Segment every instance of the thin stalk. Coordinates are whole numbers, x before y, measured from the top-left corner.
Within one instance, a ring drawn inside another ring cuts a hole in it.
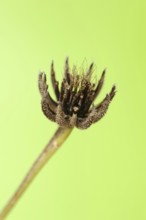
[[[72,128],[63,128],[59,127],[52,138],[41,153],[34,163],[25,177],[18,188],[14,194],[10,199],[0,214],[0,220],[1,220],[5,219],[12,209],[16,204],[21,197],[22,195],[29,186],[30,184],[41,169],[51,157],[58,149],[66,139],[68,137],[72,130]]]

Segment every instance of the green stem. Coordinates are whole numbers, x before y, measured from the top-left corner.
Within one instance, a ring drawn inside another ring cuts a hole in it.
[[[51,157],[58,149],[66,139],[68,137],[72,130],[72,128],[63,128],[59,127],[52,138],[39,156],[34,163],[25,177],[18,188],[14,194],[10,199],[0,214],[0,220],[1,220],[5,219],[12,209],[16,204],[22,195],[28,187],[35,177],[39,172],[41,169]]]

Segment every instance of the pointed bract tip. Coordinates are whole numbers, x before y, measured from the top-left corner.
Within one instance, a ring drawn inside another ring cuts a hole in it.
[[[67,55],[65,62],[67,65],[69,61],[69,57]]]
[[[102,73],[102,76],[105,76],[107,69],[108,68],[105,68]]]
[[[116,86],[114,84],[110,92],[111,101],[115,95],[117,91],[116,90]]]
[[[89,68],[92,69],[94,65],[94,62],[91,63]]]
[[[93,70],[94,63],[92,62],[90,65],[86,75],[89,76],[92,74],[92,70]]]
[[[54,66],[54,61],[52,60],[51,64],[51,68],[55,67]]]

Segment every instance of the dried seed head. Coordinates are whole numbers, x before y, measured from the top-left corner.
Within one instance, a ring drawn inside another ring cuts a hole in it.
[[[91,83],[91,79],[93,71],[93,62],[88,69],[85,74],[78,74],[75,65],[72,71],[70,71],[68,57],[65,62],[64,75],[60,88],[59,89],[59,84],[55,76],[54,65],[52,61],[51,68],[51,78],[52,84],[56,97],[56,102],[52,99],[48,91],[48,86],[46,80],[46,74],[42,72],[39,75],[38,84],[40,92],[42,99],[41,103],[42,105],[42,110],[46,117],[51,120],[58,123],[62,127],[76,127],[80,129],[85,129],[102,118],[105,114],[107,110],[110,103],[114,96],[117,88],[113,86],[109,94],[107,94],[103,101],[98,104],[94,106],[93,103],[100,92],[102,88],[104,82],[105,74],[106,70],[104,70],[99,81],[97,85]]]

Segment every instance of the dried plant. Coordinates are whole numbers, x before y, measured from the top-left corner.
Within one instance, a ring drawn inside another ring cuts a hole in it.
[[[75,67],[70,72],[68,61],[67,57],[65,64],[65,68],[64,75],[60,89],[59,84],[56,80],[53,62],[51,68],[51,79],[53,87],[56,97],[56,102],[52,99],[48,91],[48,86],[46,80],[46,73],[40,73],[38,83],[40,93],[42,97],[41,103],[43,112],[48,119],[58,123],[59,127],[52,138],[43,150],[30,169],[18,188],[14,194],[10,199],[0,214],[0,220],[5,219],[25,191],[38,173],[41,169],[66,139],[69,135],[74,127],[81,129],[85,129],[102,118],[106,112],[110,103],[113,98],[115,94],[116,87],[114,85],[110,92],[98,105],[94,105],[94,102],[101,90],[104,82],[105,70],[103,72],[100,79],[97,84],[91,82],[91,79],[93,71],[93,62],[85,73],[81,74],[78,73]]]
[[[76,127],[80,129],[85,129],[102,118],[106,112],[110,103],[113,98],[115,94],[115,86],[113,86],[109,94],[107,94],[103,101],[98,104],[99,105],[94,106],[93,102],[94,102],[96,98],[99,94],[102,88],[104,81],[105,73],[105,69],[103,72],[99,81],[97,85],[95,83],[91,83],[91,78],[93,70],[93,62],[87,71],[81,75],[76,72],[76,67],[70,72],[68,61],[68,57],[65,63],[65,67],[64,76],[61,84],[61,88],[59,90],[59,84],[57,80],[56,80],[53,61],[51,67],[51,79],[53,87],[56,97],[56,102],[52,99],[48,91],[48,86],[46,80],[46,73],[39,73],[39,87],[40,93],[42,97],[42,110],[47,118],[52,121],[57,122],[58,126],[70,128]]]

